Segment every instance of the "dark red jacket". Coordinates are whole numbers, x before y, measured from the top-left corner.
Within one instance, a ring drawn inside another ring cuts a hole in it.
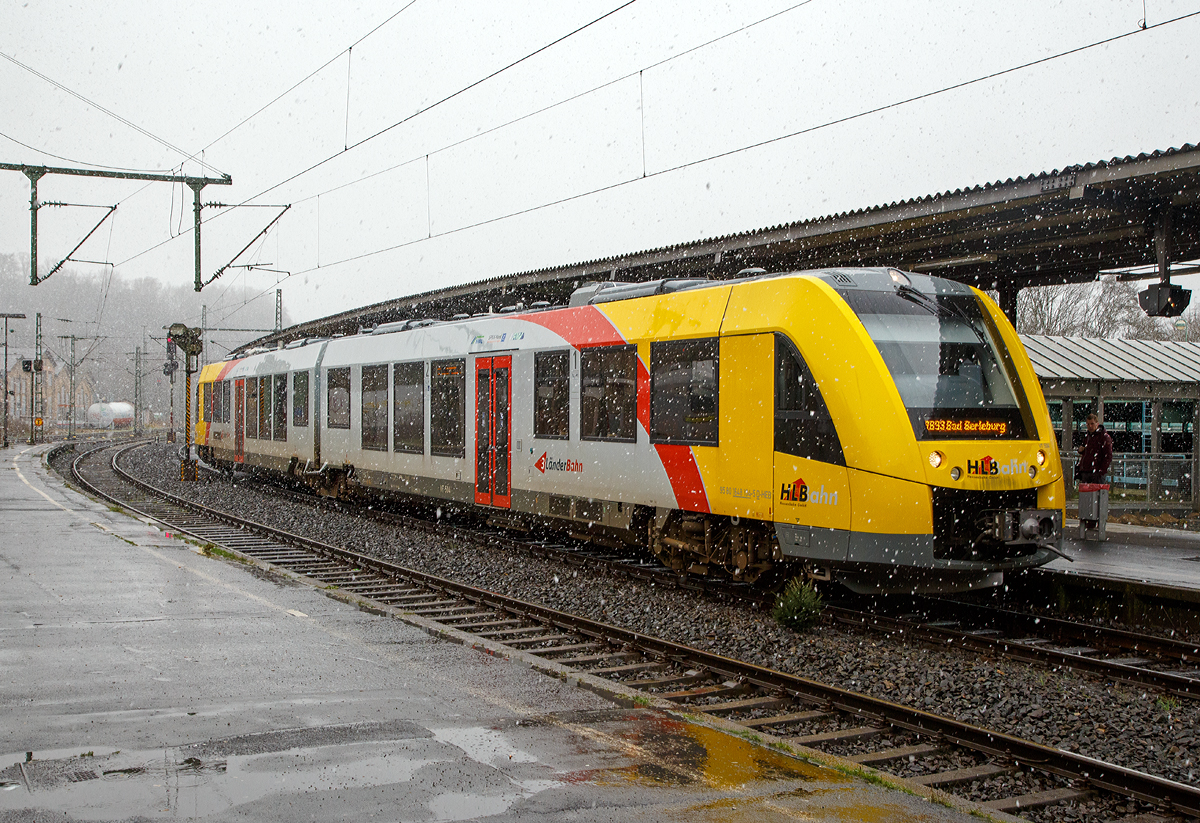
[[[1094,431],[1087,433],[1077,469],[1077,481],[1083,483],[1103,483],[1105,475],[1112,460],[1113,442],[1111,437],[1101,424]]]

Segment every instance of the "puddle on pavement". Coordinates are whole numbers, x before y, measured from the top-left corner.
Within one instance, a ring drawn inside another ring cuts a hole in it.
[[[275,796],[343,791],[412,782],[412,789],[426,809],[419,816],[448,822],[504,812],[516,802],[563,784],[558,779],[533,779],[527,774],[509,777],[501,770],[511,764],[537,764],[538,757],[514,747],[497,730],[474,727],[442,730],[436,737],[423,736],[397,740],[375,740],[254,753],[195,756],[198,746],[161,750],[120,752],[110,749],[101,755],[78,757],[78,750],[62,750],[63,758],[49,759],[37,752],[31,761],[23,753],[0,770],[0,810],[31,807],[69,811],[84,807],[116,817],[140,814],[149,809],[200,818]],[[458,791],[436,789],[427,768],[436,768],[442,782],[459,780]],[[211,741],[211,750],[221,750],[221,741]]]
[[[108,750],[83,758],[77,750],[64,750],[62,759],[49,759],[50,752],[36,753],[30,762],[23,753],[0,766],[0,810],[31,807],[49,810],[103,809],[105,817],[135,816],[151,810],[198,818],[282,796],[351,791],[399,784],[420,816],[449,821],[504,813],[521,801],[566,785],[682,787],[704,791],[738,791],[750,786],[779,782],[780,791],[770,795],[796,804],[846,778],[712,729],[677,721],[656,712],[635,713],[621,718],[606,718],[594,726],[636,747],[632,751],[591,739],[587,745],[613,765],[559,772],[538,754],[545,746],[537,744],[555,723],[540,725],[532,740],[515,731],[525,725],[443,727],[401,737],[338,741],[314,728],[306,742],[317,744],[262,750],[271,741],[294,743],[293,732],[250,736],[168,749],[131,752]],[[723,818],[739,808],[734,800],[707,810]]]
[[[460,748],[471,758],[483,763],[494,766],[511,763],[526,763],[538,761],[536,756],[516,748],[510,743],[503,733],[494,729],[478,727],[438,728],[432,730],[435,739]]]
[[[516,793],[492,796],[458,792],[441,793],[429,802],[430,809],[438,821],[447,821],[470,820],[500,814],[506,811],[517,801],[523,799],[525,795]]]
[[[805,763],[742,739],[716,730],[659,716],[639,723],[621,734],[623,738],[650,753],[654,760],[604,772],[612,778],[597,774],[595,779],[607,782],[631,781],[659,785],[696,785],[719,790],[735,789],[751,783],[796,780],[825,783],[844,779],[831,771]]]
[[[0,769],[4,769],[11,765],[36,760],[57,760],[76,757],[93,756],[106,756],[116,753],[118,749],[111,747],[101,747],[90,745],[77,746],[77,747],[35,751],[31,752],[25,751],[0,755]]]

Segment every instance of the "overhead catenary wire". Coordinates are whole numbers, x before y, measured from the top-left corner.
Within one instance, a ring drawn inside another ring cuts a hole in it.
[[[429,155],[459,146],[583,97],[636,75],[641,71],[657,67],[757,26],[809,4],[814,0],[803,0],[795,4],[639,69],[510,120],[402,162],[315,194],[299,199],[293,203],[306,202],[391,171],[422,159],[428,162]],[[247,205],[252,200],[299,177],[387,132],[544,51],[637,1],[630,1],[508,65],[405,118],[356,143],[345,150],[329,157],[246,199],[241,205]],[[159,248],[175,238],[170,238],[153,245],[123,260],[119,265],[123,265]],[[335,56],[294,86],[298,86],[336,60]],[[181,232],[186,234],[190,228]],[[221,215],[209,219],[218,219]]]
[[[417,0],[411,0],[407,4],[363,35],[288,88],[276,96],[206,145],[205,149],[210,148],[252,120],[341,58],[341,57],[373,35],[417,2]]]
[[[202,166],[222,176],[228,176],[223,172],[195,155],[184,150],[135,123],[92,100],[6,53],[0,51],[0,57],[8,61],[88,105],[184,157],[189,160],[193,160]],[[82,163],[87,166],[95,164]]]
[[[26,149],[61,161],[78,165],[84,165],[103,170],[148,174],[168,173],[170,169],[139,169],[106,165],[70,158],[42,149],[37,148],[13,137],[6,133],[0,131],[0,136]]]
[[[312,195],[297,199],[294,203],[304,203],[317,197],[335,192],[398,169],[423,159],[428,163],[429,157],[461,146],[595,93],[618,84],[635,76],[639,76],[639,84],[643,73],[742,33],[808,5],[815,0],[803,0],[793,5],[741,26],[735,29],[649,64],[635,71],[630,72],[531,111],[423,153],[409,159],[356,179],[334,186]]]
[[[734,149],[719,152],[637,176],[525,208],[516,210],[436,233],[293,272],[291,276],[306,274],[408,247],[431,239],[444,237],[585,198],[741,153],[894,109],[1027,69],[1121,40],[1130,36],[1200,16],[1199,10],[1148,26],[1096,41],[1051,55],[913,96],[766,139]]]
[[[244,202],[249,202],[325,165],[335,159],[376,139],[421,115],[458,97],[501,74],[506,72],[597,24],[626,8],[634,4],[638,0],[626,0],[622,4],[546,44],[507,64],[399,120],[355,142],[342,151],[329,156],[251,196]]]

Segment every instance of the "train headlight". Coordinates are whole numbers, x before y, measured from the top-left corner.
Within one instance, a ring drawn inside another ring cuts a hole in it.
[[[939,451],[934,451],[929,454],[929,462],[932,467],[936,469],[942,465],[944,458],[943,454]]]
[[[1036,466],[1030,464],[1028,472],[1031,479],[1035,478],[1038,470]]]
[[[892,268],[889,273],[892,280],[899,285],[906,286],[911,286],[911,281],[909,277],[903,273]]]
[[[960,467],[953,467],[950,472],[951,479],[956,481],[960,479],[962,473]]]
[[[1046,462],[1047,456],[1046,452],[1043,450],[1039,450],[1036,455],[1036,461],[1038,466],[1044,466]]]

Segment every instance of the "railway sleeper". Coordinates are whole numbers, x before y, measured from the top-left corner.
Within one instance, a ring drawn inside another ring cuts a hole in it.
[[[1010,814],[1016,814],[1022,811],[1041,808],[1062,803],[1086,799],[1095,793],[1089,790],[1066,787],[1044,790],[1024,795],[993,800],[980,803],[983,808]],[[1166,823],[1166,819],[1155,815],[1153,817],[1138,815],[1138,818],[1143,818],[1142,823],[1150,823],[1151,819]],[[1133,823],[1137,818],[1124,818],[1124,823]]]
[[[635,663],[612,667],[593,669],[588,673],[595,675],[602,676],[616,675],[619,676],[644,672],[649,671],[661,671],[664,667],[663,663],[656,661],[642,661],[644,662]],[[628,683],[636,684],[643,682],[633,679],[623,681]]]
[[[531,649],[529,653],[541,656],[553,654],[563,654],[571,652],[588,651],[595,651],[602,648],[602,644],[594,642],[571,643],[572,644]],[[545,638],[537,638],[542,641]]]
[[[726,714],[738,711],[761,709],[772,709],[789,703],[791,699],[775,696],[760,696],[738,700],[734,700],[720,703],[701,706],[700,711],[707,714]]]
[[[460,600],[457,605],[437,607],[424,607],[407,610],[407,613],[418,616],[429,616],[436,615],[440,618],[444,616],[450,616],[456,613],[465,613],[474,611],[474,607],[468,604],[462,604]]]
[[[575,657],[559,658],[553,659],[553,662],[569,666],[579,666],[589,664],[595,662],[602,662],[620,658],[628,658],[635,653],[619,651],[613,651]]]
[[[693,670],[681,675],[638,681],[639,688],[668,688],[674,686],[690,685],[711,680],[711,675],[707,672],[698,672]]]
[[[815,733],[788,738],[788,742],[793,744],[812,747],[827,744],[858,740],[869,737],[873,737],[883,734],[886,729],[876,726],[859,726],[855,727]]]
[[[947,747],[934,743],[918,743],[910,745],[894,747],[871,752],[850,755],[845,759],[864,765],[877,766],[897,760],[911,760],[943,753],[949,751]]]
[[[753,688],[747,684],[727,681],[718,685],[702,686],[691,689],[662,693],[658,696],[665,698],[682,702],[693,699],[719,697],[741,694],[745,694]]]
[[[456,627],[474,634],[482,634],[476,630],[487,628],[509,627],[526,625],[525,621],[507,618],[505,619],[495,619],[477,623],[471,622],[465,622],[457,623]]]
[[[738,720],[736,722],[747,727],[765,729],[777,726],[801,723],[812,723],[826,720],[837,716],[836,712],[818,709],[816,710],[808,710],[764,717]]]
[[[573,641],[578,639],[571,635],[558,633],[546,635],[515,639],[506,642],[507,645],[517,648],[524,648],[543,643],[559,642],[564,640]],[[546,651],[561,648],[556,646],[547,648],[540,651]],[[540,650],[531,650],[535,653]]]
[[[983,780],[1001,775],[1013,773],[1017,769],[1010,765],[986,763],[974,766],[910,777],[910,781],[930,787],[938,787],[958,785],[978,780]]]
[[[471,632],[480,637],[494,639],[503,642],[505,637],[514,637],[545,632],[547,628],[541,624],[534,626],[520,626],[515,628],[491,630],[483,632]]]

